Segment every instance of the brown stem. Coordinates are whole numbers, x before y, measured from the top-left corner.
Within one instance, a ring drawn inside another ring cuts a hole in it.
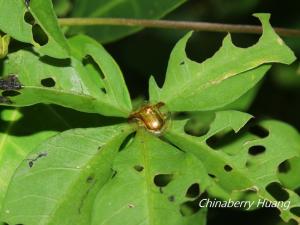
[[[138,19],[114,18],[59,18],[59,24],[63,26],[91,26],[100,25],[123,26],[129,26],[151,28],[158,28],[177,29],[190,30],[201,31],[220,32],[243,33],[248,33],[261,34],[262,30],[261,26],[250,25],[230,24],[215,23],[203,22],[175,21],[167,20],[160,20]],[[289,36],[300,37],[300,29],[278,28],[274,28],[277,33],[282,36]]]

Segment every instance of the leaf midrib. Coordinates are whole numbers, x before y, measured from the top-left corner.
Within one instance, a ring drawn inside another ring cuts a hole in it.
[[[54,210],[50,213],[47,221],[44,222],[47,222],[43,224],[50,224],[53,216],[55,219],[55,216],[58,210],[60,210],[61,205],[64,205],[65,202],[68,201],[68,195],[64,195],[66,196],[65,198],[61,198],[61,200],[58,200],[58,203]],[[128,126],[126,126],[123,132],[118,133],[114,136],[107,142],[101,147],[105,150],[106,150],[105,148],[108,144],[112,143],[115,139],[123,135],[128,135],[132,129],[132,127]],[[100,151],[101,152],[97,152],[91,159],[87,161],[86,165],[92,164],[90,163],[94,161],[95,161],[100,153],[102,152]],[[77,185],[78,179],[75,180],[75,181],[71,183],[69,187],[70,187],[69,190],[73,190]],[[78,172],[80,178],[82,177],[82,173],[84,173],[84,169],[80,169],[79,174]],[[70,193],[70,191],[69,191],[66,193]],[[127,131],[126,129],[127,127]]]

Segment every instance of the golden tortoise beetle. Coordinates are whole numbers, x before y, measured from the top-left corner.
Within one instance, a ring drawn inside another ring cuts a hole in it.
[[[158,103],[153,105],[149,104],[147,104],[143,106],[138,110],[130,114],[129,118],[129,122],[135,122],[139,125],[137,126],[143,127],[150,132],[158,135],[162,134],[169,122],[170,118],[170,114],[167,110],[164,103],[160,102]]]

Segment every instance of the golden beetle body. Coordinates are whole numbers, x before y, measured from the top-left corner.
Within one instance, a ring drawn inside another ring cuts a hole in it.
[[[137,111],[132,113],[129,118],[129,121],[136,121],[138,125],[143,127],[147,129],[149,131],[156,134],[161,134],[164,130],[166,126],[167,121],[169,117],[168,113],[165,113],[161,111],[161,106],[162,108],[165,104],[161,102],[154,105],[149,105],[149,104],[142,107]]]

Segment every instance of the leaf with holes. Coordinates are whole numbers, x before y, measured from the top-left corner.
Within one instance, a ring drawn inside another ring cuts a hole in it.
[[[166,0],[162,1],[156,0],[149,1],[149,0],[104,0],[92,0],[86,1],[76,0],[76,5],[74,3],[73,16],[78,17],[95,17],[106,18],[104,17],[113,18],[130,18],[153,19],[157,19],[161,18],[167,14],[175,9],[187,0]],[[136,32],[142,29],[142,27],[128,27],[104,26],[99,29],[95,29],[95,27],[86,27],[72,28],[71,32],[84,32],[100,41],[102,43],[111,42]]]
[[[239,131],[248,120],[251,117],[247,114],[235,111],[224,111],[222,112],[217,112],[214,120],[210,125],[210,129],[198,136],[193,136],[188,134],[183,130],[187,120],[173,121],[173,127],[166,133],[165,137],[171,142],[181,149],[196,156],[203,164],[206,170],[214,180],[214,184],[208,188],[208,192],[215,196],[228,199],[235,195],[237,192],[254,193],[263,200],[272,201],[290,201],[291,203],[288,210],[285,209],[286,205],[278,205],[282,218],[287,221],[290,219],[300,221],[300,217],[293,214],[290,209],[300,204],[300,197],[291,190],[283,189],[278,174],[280,164],[295,157],[299,157],[300,151],[300,138],[298,132],[286,124],[274,121],[264,121],[249,130]]]
[[[27,157],[32,161],[24,161],[17,170],[10,184],[3,206],[1,214],[1,219],[10,224],[48,225],[53,224],[67,225],[72,224],[80,224],[84,225],[89,224],[90,214],[95,196],[102,186],[112,174],[111,163],[124,139],[132,132],[132,128],[127,124],[116,125],[99,128],[73,129],[62,133],[44,142]],[[62,220],[66,215],[68,215],[67,220]]]
[[[9,75],[8,78],[2,78],[3,83],[16,84],[13,88],[2,88],[2,103],[17,106],[25,106],[40,103],[52,103],[75,109],[81,111],[99,113],[105,115],[114,116],[127,117],[131,111],[131,104],[129,94],[127,89],[121,72],[118,66],[108,53],[96,42],[84,36],[80,36],[70,39],[70,44],[74,57],[61,60],[48,57],[39,57],[33,52],[22,50],[12,54],[8,55],[8,60],[5,61],[4,74]]]
[[[92,225],[97,225],[101,224],[110,225],[135,224],[163,225],[196,224],[198,225],[205,224],[205,209],[198,208],[198,203],[200,196],[205,190],[209,184],[210,180],[201,162],[195,156],[183,152],[143,130],[139,130],[133,141],[124,149],[120,153],[113,162],[114,175],[99,192],[95,202],[92,219]]]
[[[16,109],[6,107],[2,107],[0,113],[1,117],[0,124],[1,124],[0,131],[0,193],[0,209],[1,211],[3,201],[10,181],[14,173],[18,166],[23,160],[30,161],[26,156],[37,147],[37,146],[48,138],[59,132],[69,129],[79,127],[90,127],[99,126],[105,124],[104,118],[96,114],[95,115],[82,113],[62,107],[50,105],[43,105],[39,104],[31,107]],[[110,121],[114,123],[119,121]]]
[[[27,9],[25,0],[0,0],[0,7],[1,11],[0,16],[0,30],[8,34],[15,39],[24,42],[33,44],[41,54],[43,54],[58,58],[67,58],[69,55],[68,45],[58,25],[51,1],[49,0],[38,0],[30,1],[30,5]]]
[[[186,44],[191,34],[187,35],[177,43],[170,57],[165,83],[161,89],[157,86],[153,78],[150,79],[150,98],[151,102],[165,102],[171,111],[197,111],[212,110],[223,107],[236,100],[254,86],[261,80],[268,69],[270,68],[269,63],[280,63],[289,64],[295,60],[295,57],[291,50],[286,46],[282,40],[274,31],[269,23],[269,14],[255,14],[261,20],[263,28],[263,33],[258,43],[251,47],[245,49],[234,46],[229,35],[224,39],[223,44],[219,51],[211,58],[199,64],[187,58],[185,50]]]

